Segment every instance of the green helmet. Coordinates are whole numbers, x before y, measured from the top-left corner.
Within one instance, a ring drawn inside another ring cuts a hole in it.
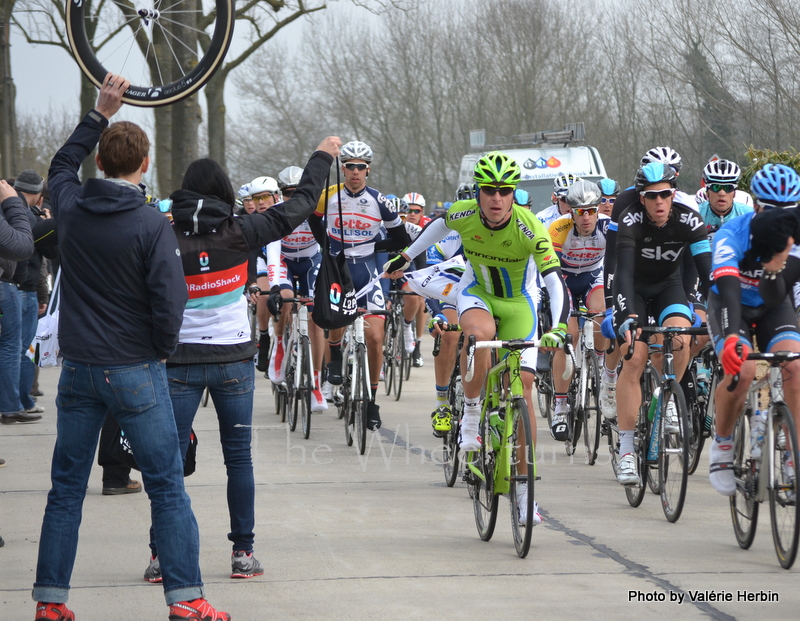
[[[475,166],[474,173],[475,182],[479,185],[498,185],[515,186],[520,180],[520,169],[516,161],[500,151],[495,151],[486,154],[478,160]]]

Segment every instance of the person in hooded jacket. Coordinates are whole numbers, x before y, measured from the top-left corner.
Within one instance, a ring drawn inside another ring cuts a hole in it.
[[[293,198],[262,212],[234,217],[235,195],[229,178],[218,163],[208,158],[196,160],[188,166],[180,189],[172,194],[173,229],[178,240],[188,293],[177,350],[167,361],[168,382],[183,457],[187,454],[192,424],[206,386],[217,410],[222,448],[228,476],[227,494],[231,532],[227,535],[233,545],[231,578],[249,578],[263,574],[263,567],[253,554],[255,489],[251,455],[251,438],[256,348],[251,339],[245,292],[250,252],[289,234],[307,218],[315,208],[333,160],[338,154],[341,141],[336,137],[327,137],[310,158]],[[151,561],[145,573],[145,581],[159,582],[160,570],[155,542],[151,534]]]

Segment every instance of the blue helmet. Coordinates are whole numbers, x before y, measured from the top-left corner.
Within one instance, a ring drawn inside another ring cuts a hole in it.
[[[597,183],[600,188],[601,192],[604,196],[618,196],[621,191],[619,184],[615,180],[608,178],[604,178],[597,182]]]
[[[672,188],[675,188],[677,183],[677,177],[673,168],[668,164],[657,162],[651,162],[641,166],[636,175],[635,180],[635,186],[637,191],[641,191],[647,186],[662,182],[668,182]]]
[[[751,180],[750,189],[752,195],[758,201],[772,203],[776,206],[783,207],[790,205],[796,205],[800,200],[800,176],[793,168],[780,164],[766,164],[763,168],[756,172]]]

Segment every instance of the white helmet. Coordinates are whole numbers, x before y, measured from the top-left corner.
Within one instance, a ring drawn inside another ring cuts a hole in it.
[[[303,173],[303,168],[296,166],[290,166],[280,171],[278,178],[278,187],[282,190],[288,187],[294,187],[298,186]]]
[[[340,161],[345,162],[354,159],[360,159],[367,163],[371,162],[373,157],[373,153],[371,148],[366,143],[358,141],[350,141],[341,147],[340,152]]]
[[[561,172],[554,179],[554,188],[553,192],[558,196],[565,196],[567,191],[571,185],[581,178],[572,173],[565,173]]]
[[[737,184],[741,176],[741,169],[737,164],[731,161],[723,159],[719,159],[710,162],[705,166],[702,172],[702,177],[707,185],[714,183],[725,184]]]
[[[268,192],[275,194],[279,192],[278,183],[274,178],[267,176],[260,176],[249,183],[251,196]]]
[[[411,192],[402,197],[406,203],[410,205],[412,204],[420,206],[424,209],[426,206],[426,202],[422,194]]]
[[[242,199],[251,197],[252,193],[250,184],[245,184],[239,187],[238,193],[238,197],[240,200]]]
[[[707,192],[705,187],[701,187],[695,194],[695,200],[698,205],[708,200]]]
[[[673,149],[669,147],[656,147],[647,151],[640,161],[642,166],[653,162],[667,164],[672,167],[675,173],[679,173],[682,167],[682,161],[680,155]]]

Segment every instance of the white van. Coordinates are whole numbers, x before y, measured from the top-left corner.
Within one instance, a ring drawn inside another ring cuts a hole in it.
[[[501,151],[516,160],[521,170],[521,181],[517,187],[528,191],[532,201],[532,211],[536,213],[552,204],[553,179],[560,173],[572,173],[578,176],[595,182],[607,176],[601,156],[595,147],[579,145],[584,139],[584,131],[583,122],[566,125],[564,130],[539,132],[514,136],[495,145],[485,145],[485,130],[476,130],[470,133],[470,141],[474,152],[466,155],[462,158],[459,176],[459,186],[465,183],[472,183],[475,163],[484,154],[491,151]]]

